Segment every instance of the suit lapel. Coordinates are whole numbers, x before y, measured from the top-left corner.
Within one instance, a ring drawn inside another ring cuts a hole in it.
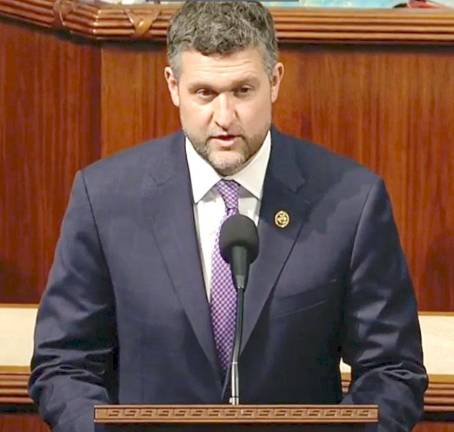
[[[203,276],[194,219],[192,193],[184,146],[184,137],[182,133],[174,136],[164,145],[151,163],[150,174],[146,182],[144,201],[147,215],[153,226],[153,231],[177,294],[181,301],[189,321],[198,340],[215,373],[219,376],[216,351],[213,336],[209,308],[204,285]]]
[[[245,306],[243,336],[242,349],[246,345],[256,324],[262,310],[277,281],[301,229],[307,209],[310,203],[304,196],[304,185],[305,181],[298,166],[294,146],[300,144],[272,129],[272,148],[264,184],[263,196],[258,227],[259,241],[259,255],[256,261],[251,267],[250,279],[245,295]],[[282,228],[278,227],[275,220],[276,212],[283,211],[287,213],[290,219],[288,225]]]

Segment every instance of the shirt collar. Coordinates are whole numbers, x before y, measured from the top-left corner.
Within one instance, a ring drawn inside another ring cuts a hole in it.
[[[218,174],[210,164],[195,151],[189,139],[186,136],[185,143],[186,153],[189,169],[194,202],[196,204],[207,194],[220,179],[234,180],[252,195],[259,200],[261,200],[263,191],[263,185],[271,149],[271,133],[268,131],[263,143],[257,152],[240,171],[231,176],[223,177]]]

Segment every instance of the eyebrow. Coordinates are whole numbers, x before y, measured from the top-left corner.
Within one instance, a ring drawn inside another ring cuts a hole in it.
[[[230,83],[228,87],[234,89],[242,86],[246,84],[257,85],[259,82],[258,78],[254,76],[247,76],[237,80]],[[200,88],[214,89],[218,86],[206,81],[196,81],[189,84],[189,90],[194,90]]]

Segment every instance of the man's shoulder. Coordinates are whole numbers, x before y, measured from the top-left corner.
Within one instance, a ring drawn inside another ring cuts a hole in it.
[[[292,154],[294,155],[295,161],[304,177],[315,178],[321,182],[325,181],[330,182],[343,177],[355,178],[356,180],[368,183],[375,183],[380,177],[369,168],[363,165],[359,162],[349,157],[314,142],[278,132],[277,136],[281,145],[290,147]]]
[[[183,142],[184,137],[183,132],[179,131],[169,135],[149,140],[126,149],[121,150],[113,154],[96,161],[84,168],[84,172],[91,172],[102,171],[111,169],[126,168],[130,168],[136,166],[146,165],[151,158],[158,158],[163,157],[175,150],[175,146]]]
[[[184,140],[183,132],[179,131],[169,135],[155,139],[150,140],[118,152],[96,161],[82,169],[82,174],[88,183],[93,184],[104,184],[113,182],[124,184],[129,184],[135,180],[140,181],[143,177],[144,173],[152,171],[153,167],[172,159],[175,154],[182,151]]]

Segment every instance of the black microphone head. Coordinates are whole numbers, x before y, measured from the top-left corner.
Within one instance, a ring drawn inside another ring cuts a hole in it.
[[[231,260],[231,252],[233,247],[237,246],[244,247],[247,251],[247,256],[250,265],[257,257],[259,248],[259,243],[257,229],[255,223],[248,217],[240,214],[236,214],[226,219],[220,229],[219,242],[220,252],[223,259],[229,264]]]

